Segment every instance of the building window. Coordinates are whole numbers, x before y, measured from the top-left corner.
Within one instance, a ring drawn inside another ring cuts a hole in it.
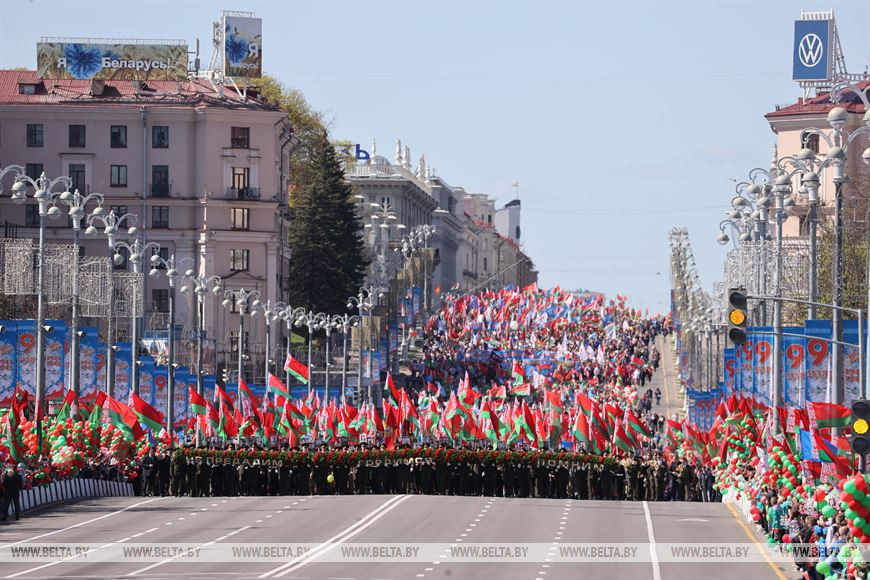
[[[161,258],[163,262],[168,262],[169,258],[169,248],[161,247],[159,248],[152,248],[151,256],[157,255]],[[163,270],[167,268],[161,261],[155,262],[149,262],[149,266],[159,270]]]
[[[169,126],[152,126],[152,148],[169,148]]]
[[[26,143],[28,147],[43,147],[44,143],[44,128],[43,124],[27,124],[26,129]]]
[[[237,230],[249,230],[249,208],[231,208],[231,215],[232,229]]]
[[[231,352],[238,353],[238,331],[231,331],[229,334],[230,348]],[[244,344],[247,346],[249,333],[246,330],[243,335]],[[231,312],[239,312],[234,302],[231,308]]]
[[[152,178],[151,193],[152,197],[169,197],[169,184],[168,165],[152,165]]]
[[[26,176],[34,180],[39,179],[43,172],[43,164],[37,163],[27,163],[25,169]]]
[[[815,153],[819,153],[819,134],[811,133],[805,137],[805,147],[809,149]]]
[[[128,213],[128,206],[124,205],[125,206],[110,206],[110,210],[115,216],[119,218],[123,216]]]
[[[152,206],[152,228],[169,228],[169,206]]]
[[[115,187],[127,187],[127,165],[110,165],[111,169],[110,186]]]
[[[169,312],[169,289],[152,289],[152,300],[153,310],[157,312]]]
[[[128,265],[129,253],[128,249],[125,247],[121,247],[117,249],[116,254],[122,256],[122,260],[118,262],[113,261],[114,269],[119,270],[126,270]]]
[[[83,194],[87,193],[85,166],[84,164],[69,164],[68,169],[68,176],[71,178],[72,182],[71,190],[75,191],[76,190]]]
[[[483,260],[483,266],[484,272],[488,272],[488,261],[486,257],[484,257]]]
[[[231,147],[234,148],[246,149],[250,147],[250,128],[246,127],[231,127]]]
[[[69,147],[81,148],[86,146],[86,125],[69,125]]]
[[[520,238],[521,231],[519,226],[516,226],[515,231],[515,237],[518,241]]]
[[[247,271],[249,262],[249,249],[231,249],[231,270],[236,271]]]
[[[382,197],[381,196],[380,201],[381,206],[385,208],[388,207],[392,208],[392,202],[391,197]]]
[[[25,205],[25,226],[35,226],[39,225],[39,219],[38,204],[34,203]]]
[[[127,126],[114,125],[110,127],[110,148],[127,148]]]

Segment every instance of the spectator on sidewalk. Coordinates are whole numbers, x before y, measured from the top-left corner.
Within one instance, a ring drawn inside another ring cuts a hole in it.
[[[0,521],[7,520],[10,503],[13,507],[16,521],[20,519],[20,492],[24,483],[20,473],[10,466],[3,477],[2,482],[4,490],[2,510],[2,514],[0,514]]]

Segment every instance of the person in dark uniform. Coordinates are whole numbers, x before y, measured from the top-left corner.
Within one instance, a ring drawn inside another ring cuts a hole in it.
[[[522,462],[517,464],[517,497],[526,498],[531,497],[531,472],[532,468],[528,463]]]
[[[511,458],[507,458],[504,463],[502,472],[504,487],[504,493],[505,497],[516,497],[516,468]]]
[[[171,459],[165,454],[161,453],[158,457],[157,463],[158,471],[158,484],[159,494],[164,497],[168,495],[169,491],[171,467]]]
[[[2,505],[2,513],[0,513],[0,521],[7,520],[10,504],[12,505],[16,521],[20,519],[20,492],[24,485],[24,481],[21,473],[10,466],[1,480],[4,491]],[[18,468],[23,469],[23,463]]]

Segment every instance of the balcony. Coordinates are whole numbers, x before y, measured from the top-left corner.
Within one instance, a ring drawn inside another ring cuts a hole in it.
[[[149,189],[151,197],[156,198],[169,198],[169,193],[170,187],[168,183],[153,183],[149,185]]]
[[[260,197],[260,192],[259,188],[247,187],[240,188],[232,187],[228,187],[226,191],[226,199],[253,201],[259,201]]]

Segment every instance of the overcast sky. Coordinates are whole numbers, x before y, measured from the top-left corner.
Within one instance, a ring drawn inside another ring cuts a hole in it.
[[[410,147],[415,161],[421,153],[448,183],[493,196],[502,204],[513,198],[512,182],[520,182],[524,246],[541,272],[541,284],[628,294],[635,305],[663,313],[668,307],[668,230],[674,226],[688,226],[704,285],[720,280],[724,251],[715,241],[717,226],[733,192],[733,182],[754,167],[768,165],[775,136],[762,116],[777,104],[795,101],[801,92],[790,79],[793,24],[802,9],[834,9],[849,72],[863,72],[870,56],[870,1],[703,1],[416,2],[158,1],[0,0],[0,68],[34,67],[39,37],[150,38],[200,40],[204,65],[211,54],[211,25],[221,9],[253,11],[263,19],[264,71],[303,91],[314,107],[329,114],[333,137],[368,144],[376,137],[380,154],[392,157],[397,137]]]

